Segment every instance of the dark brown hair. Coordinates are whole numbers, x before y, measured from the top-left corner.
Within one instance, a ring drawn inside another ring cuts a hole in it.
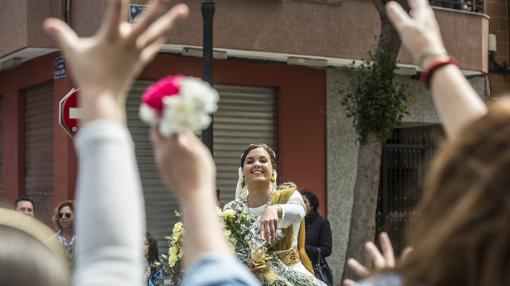
[[[14,207],[16,208],[18,207],[18,203],[22,201],[26,201],[31,203],[32,205],[32,209],[35,213],[35,204],[33,200],[26,196],[21,196],[16,199],[14,203]]]
[[[417,215],[410,222],[407,235],[408,242],[415,250],[396,268],[403,276],[405,285],[445,286],[450,285],[508,285],[509,281],[510,251],[510,103],[501,101],[490,108],[488,114],[477,120],[463,130],[442,147],[432,165],[423,196],[416,210]]]
[[[241,156],[241,162],[240,166],[243,167],[247,156],[249,152],[255,149],[260,148],[264,149],[270,155],[270,159],[273,169],[275,170],[277,169],[277,165],[276,154],[268,145],[261,143],[257,144],[250,144],[243,152]]]

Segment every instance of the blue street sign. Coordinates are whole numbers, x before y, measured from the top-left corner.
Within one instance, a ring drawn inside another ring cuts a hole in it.
[[[129,4],[129,13],[128,22],[131,23],[135,23],[144,11],[146,9],[146,5],[138,4]]]
[[[55,79],[62,78],[67,76],[67,69],[64,57],[60,57],[55,59],[53,70],[53,78]]]

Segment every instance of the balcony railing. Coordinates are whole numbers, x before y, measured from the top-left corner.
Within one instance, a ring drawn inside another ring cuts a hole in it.
[[[448,8],[462,10],[479,13],[484,13],[484,0],[430,0],[431,5],[439,7],[443,7]]]

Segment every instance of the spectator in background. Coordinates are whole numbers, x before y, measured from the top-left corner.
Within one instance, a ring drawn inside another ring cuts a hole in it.
[[[34,209],[34,204],[33,200],[25,196],[24,196],[17,198],[14,204],[15,210],[29,216],[33,217],[35,216]]]
[[[70,259],[72,259],[74,254],[74,247],[76,239],[74,232],[74,222],[75,214],[73,201],[67,200],[59,203],[55,209],[54,214],[52,220],[57,231],[55,235],[65,249]]]
[[[225,203],[221,198],[221,193],[220,189],[216,189],[216,193],[217,203],[218,208],[223,209],[223,208],[225,204]]]
[[[163,272],[162,265],[159,259],[158,242],[151,234],[147,232],[146,237],[144,243],[144,255],[147,261],[147,267],[145,273],[145,279],[147,283],[146,286],[160,286],[164,285],[164,276]]]
[[[305,188],[301,190],[306,208],[306,214],[305,218],[306,228],[306,244],[305,249],[314,266],[317,264],[318,251],[320,251],[323,258],[330,256],[332,251],[332,235],[329,221],[321,217],[317,210],[319,205],[319,201],[317,197],[310,188]]]

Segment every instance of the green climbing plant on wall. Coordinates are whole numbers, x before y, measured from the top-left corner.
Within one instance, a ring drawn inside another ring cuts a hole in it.
[[[395,61],[387,54],[383,51],[379,51],[375,54],[371,54],[370,57],[357,66],[353,64],[350,68],[351,76],[346,87],[341,92],[344,96],[341,104],[345,106],[347,113],[347,117],[353,120],[353,124],[360,142],[365,142],[368,132],[375,132],[381,141],[385,141],[390,136],[393,129],[399,125],[404,115],[407,114],[407,85],[401,81],[395,79],[395,75],[394,71],[396,67]]]

